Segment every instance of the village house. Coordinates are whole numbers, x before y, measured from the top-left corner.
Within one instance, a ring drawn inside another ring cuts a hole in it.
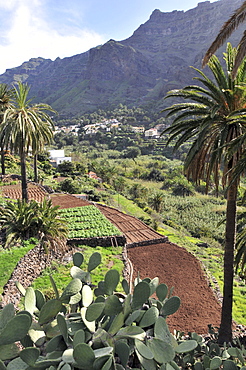
[[[145,126],[141,126],[137,127],[132,127],[132,131],[136,133],[144,133],[145,128],[143,127]]]
[[[152,128],[150,129],[145,131],[144,134],[145,138],[149,139],[150,138],[156,139],[160,137],[160,135],[157,129],[156,128]]]
[[[49,150],[50,158],[50,163],[55,167],[56,167],[61,163],[65,161],[71,162],[72,161],[71,157],[65,157],[65,154],[64,149],[59,149],[61,150]]]

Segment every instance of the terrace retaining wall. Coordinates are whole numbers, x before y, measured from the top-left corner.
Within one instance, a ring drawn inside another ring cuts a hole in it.
[[[121,236],[100,237],[88,238],[74,238],[68,239],[67,244],[73,246],[81,245],[86,245],[91,247],[95,247],[99,246],[104,247],[109,247],[124,246],[126,243],[126,239],[124,235],[119,235]]]

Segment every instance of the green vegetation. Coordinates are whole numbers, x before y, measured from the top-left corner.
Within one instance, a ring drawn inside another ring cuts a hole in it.
[[[212,338],[208,341],[196,333],[192,333],[186,338],[178,331],[174,337],[170,332],[165,319],[176,312],[180,306],[180,298],[172,295],[172,290],[164,283],[160,284],[158,278],[136,278],[132,292],[126,280],[121,280],[119,272],[114,269],[108,270],[97,285],[93,284],[91,272],[101,264],[101,254],[95,251],[83,265],[85,259],[83,254],[76,252],[73,257],[73,265],[70,271],[72,279],[60,293],[55,282],[51,277],[55,298],[51,299],[46,299],[40,290],[35,290],[31,287],[25,289],[19,284],[17,285],[24,296],[24,310],[15,315],[14,307],[11,303],[2,309],[0,317],[0,365],[3,370],[12,369],[30,369],[107,370],[141,369],[152,370],[172,369],[177,370],[191,369],[198,370],[203,368],[229,370],[237,369],[244,370],[245,349],[240,343],[235,341],[233,345],[220,347],[216,342],[216,333],[211,329]],[[21,341],[21,351],[17,346],[16,341]],[[119,284],[124,293],[119,293]]]
[[[120,231],[95,207],[95,206],[91,205],[88,206],[65,209],[60,210],[60,214],[63,219],[69,220],[69,231],[68,238],[80,238],[101,237],[106,236],[121,235]]]
[[[224,276],[222,313],[219,334],[219,343],[230,342],[232,338],[232,316],[234,265],[234,256],[236,233],[237,196],[240,178],[245,169],[244,160],[246,111],[245,107],[246,97],[245,83],[246,75],[246,60],[243,60],[233,80],[232,75],[233,68],[238,51],[228,43],[226,52],[224,54],[225,68],[214,54],[208,62],[208,66],[213,75],[213,79],[196,68],[198,75],[197,79],[202,85],[191,85],[182,89],[170,91],[165,98],[182,98],[181,103],[176,103],[166,108],[167,116],[173,119],[172,124],[164,132],[170,134],[168,142],[175,142],[175,148],[179,148],[186,141],[193,142],[185,157],[184,168],[187,177],[197,183],[201,180],[205,181],[208,188],[212,179],[217,190],[220,182],[229,188],[226,193],[226,220],[225,233]],[[218,170],[223,167],[223,172]]]
[[[113,267],[115,269],[122,275],[124,265],[121,257],[122,253],[122,247],[107,247],[107,248],[98,246],[96,247],[91,247],[84,245],[80,245],[77,247],[81,248],[81,252],[83,253],[85,261],[83,263],[81,267],[84,269],[86,265],[86,262],[93,253],[96,252],[100,253],[102,259],[102,263],[94,269],[91,273],[92,278],[94,284],[98,284],[103,278],[103,277],[108,270]],[[58,291],[61,292],[69,282],[71,278],[70,275],[70,270],[72,266],[72,262],[62,264],[58,261],[54,261],[51,265],[51,267],[45,269],[39,277],[32,283],[32,288],[41,290],[45,295],[54,298],[54,293],[51,285],[49,276],[51,275],[56,283]]]
[[[35,237],[38,239],[40,246],[44,247],[47,251],[50,248],[61,248],[66,241],[67,233],[68,233],[67,222],[59,216],[58,209],[60,207],[53,207],[52,202],[45,199],[43,202],[39,203],[33,200],[29,202],[19,199],[15,202],[5,202],[0,209],[0,221],[2,234],[6,236],[6,240],[4,244],[5,247],[9,247],[17,243],[30,238],[31,237]]]
[[[37,241],[36,239],[30,239],[27,241],[23,242],[23,246],[21,247],[16,246],[11,248],[12,249],[8,250],[1,248],[0,251],[0,290],[1,288],[0,295],[2,292],[2,290],[4,286],[8,281],[17,264],[22,257],[30,250],[36,245]]]
[[[224,239],[225,219],[225,214],[226,206],[225,199],[221,199],[205,195],[198,195],[195,197],[177,197],[167,194],[163,194],[162,210],[163,220],[162,222],[179,230],[185,230],[189,232],[191,236],[202,239],[213,244],[217,241],[218,243],[222,244]]]

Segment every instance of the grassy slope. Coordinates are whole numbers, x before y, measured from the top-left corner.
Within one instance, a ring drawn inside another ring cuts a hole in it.
[[[36,245],[32,244],[29,244],[31,245],[20,247],[14,247],[9,250],[6,250],[1,248],[0,251],[0,293],[2,293],[4,285],[6,284],[10,277],[16,265],[21,258],[30,250]]]
[[[121,259],[121,255],[122,251],[121,247],[116,248],[114,247],[105,248],[101,247],[95,247],[97,248],[81,245],[81,252],[84,256],[84,261],[81,267],[83,270],[87,270],[87,263],[91,255],[96,251],[100,253],[102,257],[102,262],[96,269],[92,271],[91,275],[93,284],[97,285],[98,282],[104,279],[104,274],[111,268],[117,269],[121,273],[124,267],[123,262]],[[54,293],[51,284],[49,276],[51,274],[56,283],[59,292],[61,293],[62,291],[71,280],[70,269],[73,265],[72,261],[67,264],[61,264],[56,262],[52,263],[52,266],[43,271],[42,275],[35,280],[32,285],[35,289],[39,289],[46,295],[50,297],[54,297]]]

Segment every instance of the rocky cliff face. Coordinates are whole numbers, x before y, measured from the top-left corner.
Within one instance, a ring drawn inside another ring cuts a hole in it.
[[[154,10],[149,20],[138,28],[130,38],[119,42],[112,40],[85,53],[62,59],[58,58],[54,61],[38,58],[24,63],[19,67],[8,70],[0,76],[0,83],[4,82],[10,84],[19,80],[27,82],[31,87],[31,94],[37,97],[36,100],[48,103],[53,107],[66,116],[80,114],[100,108],[109,108],[121,103],[129,105],[156,105],[156,110],[162,106],[165,93],[172,88],[179,88],[191,82],[194,72],[189,66],[201,67],[201,63],[204,53],[222,25],[229,17],[236,8],[242,4],[243,0],[221,0],[211,3],[207,1],[199,3],[197,7],[188,11],[176,11],[165,13],[158,10]],[[243,32],[242,28],[235,33],[231,41],[235,46]],[[222,55],[225,45],[217,55]]]

